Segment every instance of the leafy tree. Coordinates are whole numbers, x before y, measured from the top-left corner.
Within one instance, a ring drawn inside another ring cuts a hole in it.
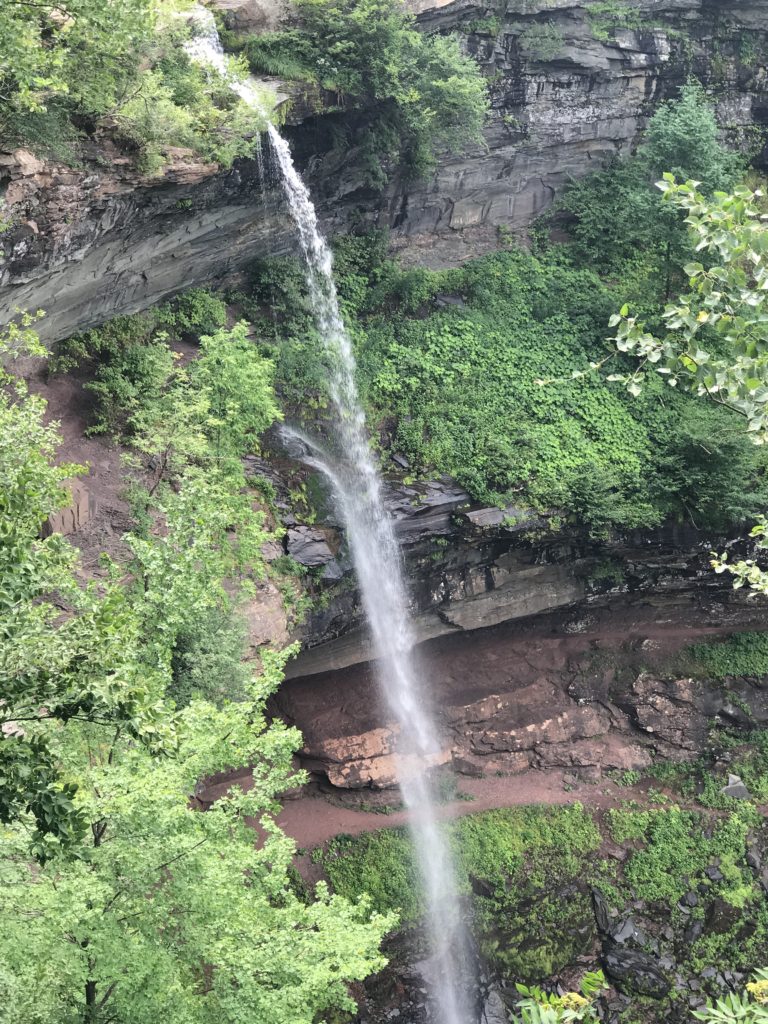
[[[634,156],[572,184],[553,208],[554,216],[567,214],[572,259],[579,262],[587,261],[602,273],[636,279],[645,299],[655,306],[659,298],[669,298],[674,268],[683,260],[687,242],[685,232],[674,212],[661,201],[653,186],[663,173],[671,171],[683,179],[694,178],[702,183],[708,194],[733,185],[743,160],[720,143],[718,124],[706,95],[698,84],[692,83],[682,89],[679,99],[662,104],[650,120],[644,137]]]
[[[625,306],[610,322],[617,330],[615,341],[619,352],[636,356],[641,360],[634,372],[611,374],[612,379],[623,381],[633,395],[641,392],[647,367],[664,376],[672,387],[682,386],[744,417],[747,431],[755,444],[762,445],[768,440],[768,272],[764,259],[768,248],[768,229],[755,201],[760,197],[746,188],[737,188],[733,194],[718,192],[708,199],[698,189],[698,182],[677,183],[670,173],[659,184],[666,201],[684,212],[695,248],[709,263],[692,262],[683,267],[691,290],[666,307],[661,320],[666,331],[658,338]],[[730,564],[725,554],[712,560],[716,571],[733,573],[736,587],[746,585],[768,594],[768,577],[751,558]],[[762,517],[752,532],[760,548],[768,547],[768,520]]]
[[[253,508],[253,500],[247,492],[237,489],[237,479],[190,470],[184,476],[178,492],[168,487],[158,492],[153,509],[159,527],[146,537],[130,534],[126,538],[134,557],[132,568],[135,579],[133,606],[145,636],[144,657],[152,664],[167,670],[178,638],[194,632],[195,626],[213,610],[230,607],[233,593],[253,593],[254,582],[264,576],[262,546],[271,536],[264,524],[264,513]]]
[[[0,937],[0,984],[4,1020],[11,1024],[108,1024],[154,1024],[160,1017],[172,1024],[239,1024],[243,1021],[269,1021],[275,1024],[310,1024],[334,1009],[354,1009],[347,985],[384,965],[377,946],[394,921],[392,915],[371,914],[365,901],[354,904],[318,886],[315,900],[308,901],[289,884],[295,846],[273,822],[281,791],[298,780],[291,773],[291,757],[300,739],[296,731],[265,720],[264,703],[279,682],[284,655],[265,654],[263,676],[250,683],[246,701],[219,708],[195,701],[180,716],[178,751],[158,759],[117,730],[84,724],[69,732],[57,752],[77,787],[77,807],[88,827],[78,858],[54,858],[39,869],[29,864],[24,819],[2,836],[0,871],[3,883]],[[252,764],[254,784],[247,793],[235,789],[202,814],[192,798],[200,779],[223,770]],[[261,841],[256,843],[252,822],[257,822]]]
[[[79,582],[75,551],[56,533],[41,539],[40,530],[47,517],[68,502],[63,482],[82,468],[69,464],[56,466],[53,461],[59,440],[55,424],[44,424],[45,404],[5,371],[0,396],[0,694],[0,821],[9,822],[22,813],[29,814],[34,825],[32,851],[43,860],[58,846],[76,842],[85,825],[73,801],[74,785],[61,774],[50,746],[52,733],[76,720],[117,723],[131,735],[158,747],[170,739],[172,729],[161,717],[162,686],[152,672],[142,671],[137,653],[143,643],[123,589],[110,580],[100,588]],[[0,356],[43,355],[28,316],[0,334]]]
[[[349,100],[363,110],[362,122],[355,125],[355,135],[369,182],[376,187],[384,186],[392,163],[399,160],[410,175],[421,176],[433,165],[436,149],[447,146],[455,148],[481,143],[481,132],[488,108],[487,89],[477,64],[462,52],[455,37],[422,34],[401,0],[301,0],[297,5],[301,20],[301,28],[252,38],[245,43],[245,52],[253,70],[308,79],[337,94],[343,109]],[[340,137],[339,149],[351,140]]]
[[[262,358],[248,334],[248,325],[241,321],[230,331],[222,330],[201,339],[201,357],[192,365],[191,376],[192,383],[207,399],[209,412],[206,429],[211,445],[213,457],[218,461],[233,455],[236,459],[255,447],[257,437],[281,416],[272,389],[273,365]]]
[[[172,652],[171,665],[172,680],[167,687],[167,695],[174,700],[177,707],[184,707],[196,696],[219,705],[226,699],[243,699],[251,673],[248,664],[244,661],[246,650],[246,624],[235,610],[226,606],[209,609],[196,618],[186,631],[179,630]]]
[[[136,150],[145,171],[154,172],[163,164],[165,146],[190,146],[207,157],[229,165],[236,156],[248,154],[253,134],[263,126],[263,117],[233,94],[219,74],[195,65],[182,48],[193,27],[177,15],[190,7],[188,0],[112,0],[108,5],[94,0],[66,0],[62,2],[7,0],[0,6],[0,36],[3,40],[3,52],[0,56],[0,126],[5,137],[55,153],[59,157],[74,159],[79,135],[107,131]]]
[[[129,576],[113,565],[101,585],[80,583],[75,551],[59,536],[39,537],[40,522],[66,500],[62,482],[79,467],[54,465],[57,431],[43,422],[44,405],[5,373],[0,398],[0,789],[0,997],[7,1024],[154,1024],[161,1016],[173,1024],[238,1024],[245,1020],[313,1024],[319,1015],[354,1008],[347,985],[384,965],[378,947],[394,916],[371,914],[366,902],[351,903],[319,886],[313,900],[291,882],[294,845],[274,823],[280,793],[301,780],[291,772],[299,734],[265,717],[265,703],[279,682],[286,653],[262,653],[263,676],[254,679],[238,661],[243,645],[228,652],[239,683],[238,703],[219,692],[220,708],[193,699],[176,717],[163,698],[179,680],[174,664],[201,639],[200,624],[230,614],[235,598],[262,571],[263,520],[235,475],[185,470],[176,489],[158,488],[147,535],[128,538],[135,558]],[[221,771],[251,767],[254,782],[247,794],[236,789],[203,814],[194,798],[200,780]],[[7,360],[23,353],[43,354],[28,316],[0,335],[0,352]]]

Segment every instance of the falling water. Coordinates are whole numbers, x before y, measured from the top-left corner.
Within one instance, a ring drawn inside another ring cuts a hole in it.
[[[399,548],[382,497],[381,480],[370,451],[363,412],[356,385],[356,369],[351,340],[342,320],[332,273],[332,254],[318,227],[316,211],[305,185],[294,167],[288,143],[269,122],[266,129],[281,172],[283,187],[305,259],[307,284],[320,335],[327,354],[330,393],[336,413],[335,429],[341,457],[333,462],[312,440],[301,438],[312,454],[306,460],[321,469],[330,480],[343,518],[377,658],[377,668],[381,691],[397,724],[398,781],[409,812],[410,826],[424,887],[431,951],[430,978],[433,1002],[438,1024],[468,1024],[470,1017],[466,980],[467,946],[450,852],[436,821],[435,800],[427,769],[440,760],[441,745],[422,685],[414,649],[414,639]],[[207,12],[199,17],[204,30],[190,45],[190,55],[227,73],[226,60],[211,17]],[[255,91],[246,83],[231,83],[245,101],[260,107]]]

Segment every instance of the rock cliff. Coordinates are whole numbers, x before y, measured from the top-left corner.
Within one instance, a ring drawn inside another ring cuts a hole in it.
[[[312,115],[297,98],[289,106],[287,128],[297,159],[315,195],[326,231],[332,234],[360,222],[390,227],[394,246],[407,259],[433,265],[458,261],[495,245],[498,227],[522,231],[549,203],[562,183],[631,148],[650,111],[693,73],[703,80],[716,100],[721,124],[734,141],[754,143],[753,130],[768,124],[768,0],[648,0],[610,5],[568,0],[511,0],[502,8],[479,0],[412,0],[424,30],[458,31],[487,73],[493,102],[483,147],[460,155],[445,153],[434,175],[424,182],[405,182],[394,175],[384,194],[362,187],[357,150],[331,150],[333,121],[344,120],[354,136],[356,112]],[[242,161],[226,173],[175,150],[163,175],[149,180],[138,175],[124,155],[105,147],[84,150],[78,169],[45,163],[23,151],[0,153],[0,188],[10,226],[3,235],[0,268],[0,321],[9,318],[15,308],[41,307],[49,313],[42,334],[51,341],[119,313],[137,311],[194,284],[233,275],[254,257],[288,251],[293,239],[274,174],[260,182],[256,161]],[[273,27],[274,11],[240,12],[251,24]],[[225,0],[231,18],[248,6]]]

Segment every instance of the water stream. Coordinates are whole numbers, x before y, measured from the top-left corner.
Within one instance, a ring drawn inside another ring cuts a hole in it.
[[[356,384],[356,366],[351,340],[342,319],[332,274],[332,253],[318,226],[317,214],[308,191],[295,168],[288,143],[267,120],[266,129],[281,175],[282,185],[301,245],[312,306],[327,358],[329,391],[335,411],[334,434],[339,456],[332,459],[317,443],[295,431],[287,433],[302,444],[304,460],[322,471],[330,482],[343,520],[377,660],[376,665],[381,692],[396,724],[398,780],[409,813],[410,827],[423,884],[430,949],[428,979],[436,1024],[469,1024],[471,1017],[467,977],[468,949],[450,851],[436,820],[436,800],[427,768],[440,760],[441,742],[429,704],[417,658],[401,556],[391,520],[384,505],[380,475],[370,449],[364,415]],[[204,30],[189,46],[190,55],[227,75],[227,64],[211,15],[206,11],[198,17]],[[256,93],[247,83],[232,82],[232,86],[245,101],[262,108]]]

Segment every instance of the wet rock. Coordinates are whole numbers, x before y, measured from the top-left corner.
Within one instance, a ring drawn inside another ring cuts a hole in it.
[[[309,567],[324,565],[334,560],[335,554],[329,545],[326,533],[321,529],[308,526],[297,526],[291,528],[287,531],[286,546],[287,553],[299,564]]]
[[[592,889],[591,893],[593,910],[596,924],[599,933],[604,936],[609,934],[613,925],[611,910],[608,903],[602,894],[596,889]]]
[[[729,932],[738,922],[740,915],[740,910],[720,897],[716,897],[710,905],[706,913],[705,926],[707,931],[723,934]]]
[[[370,729],[364,734],[325,738],[313,745],[311,751],[304,750],[306,757],[303,763],[312,770],[323,769],[332,785],[342,788],[357,789],[365,788],[384,789],[395,787],[399,779],[407,776],[410,771],[423,771],[425,762],[428,768],[450,763],[451,757],[450,751],[444,750],[431,755],[426,760],[396,753],[397,727]]]
[[[536,526],[544,525],[540,517],[518,507],[510,505],[504,508],[491,507],[480,508],[468,511],[463,514],[465,519],[474,526],[480,528],[503,526],[505,529],[512,530],[532,529]]]
[[[671,984],[667,975],[658,962],[640,951],[609,944],[603,954],[603,965],[606,973],[610,979],[627,991],[658,999],[664,998],[671,991]]]
[[[492,989],[485,1001],[482,1011],[480,1020],[480,1024],[509,1024],[509,1018],[504,1001],[498,990]]]
[[[628,917],[617,927],[613,928],[610,932],[610,936],[614,943],[621,945],[628,945],[643,946],[647,941],[647,936],[638,926],[632,917]]]
[[[258,33],[274,31],[287,19],[289,4],[283,0],[213,0],[213,6],[223,13],[226,26],[231,30],[246,33]]]
[[[67,537],[75,533],[88,523],[97,513],[97,502],[85,483],[79,479],[64,484],[71,497],[71,501],[62,509],[50,515],[42,527],[42,536],[47,537],[57,532]]]
[[[689,945],[691,945],[697,941],[704,933],[704,922],[700,919],[694,919],[688,924],[683,933],[683,940]]]
[[[333,582],[341,580],[344,575],[344,569],[337,559],[335,558],[325,564],[321,576],[321,580],[325,582]]]

